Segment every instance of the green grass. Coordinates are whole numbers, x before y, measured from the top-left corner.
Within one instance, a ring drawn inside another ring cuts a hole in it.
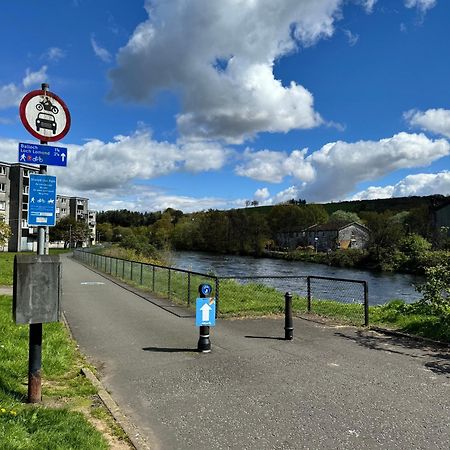
[[[11,449],[102,449],[108,448],[106,441],[100,433],[89,423],[84,414],[73,410],[91,405],[95,389],[85,378],[79,375],[81,361],[74,344],[68,336],[67,331],[61,323],[43,324],[42,375],[43,384],[42,388],[43,404],[38,406],[25,404],[27,392],[28,350],[28,325],[15,325],[11,319],[12,301],[11,296],[0,296],[0,446],[2,450]],[[58,407],[48,407],[49,403]]]
[[[394,300],[384,305],[371,307],[369,308],[370,319],[370,323],[384,326],[405,332],[415,335],[442,341],[443,342],[450,342],[450,316],[445,317],[440,317],[433,314],[428,308],[417,303],[413,304],[407,304],[401,300]]]
[[[0,285],[13,285],[13,270],[14,258],[17,253],[1,252],[0,255]]]
[[[6,285],[11,286],[13,283],[13,271],[14,259],[15,255],[20,253],[8,252],[0,252],[0,286]],[[57,254],[66,253],[72,250],[68,249],[50,249],[50,254]],[[24,254],[29,254],[32,252],[27,252]]]

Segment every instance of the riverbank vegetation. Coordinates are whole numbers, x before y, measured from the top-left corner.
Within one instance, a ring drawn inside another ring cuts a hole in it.
[[[160,259],[159,252],[172,249],[177,250],[207,251],[216,253],[260,256],[278,254],[289,260],[300,260],[345,267],[361,268],[376,271],[394,271],[418,274],[424,274],[427,267],[432,267],[450,257],[450,240],[445,229],[434,230],[430,209],[434,203],[441,204],[447,199],[441,196],[433,196],[414,201],[406,199],[391,199],[386,204],[393,209],[382,210],[382,201],[373,201],[375,210],[370,210],[370,201],[356,202],[344,202],[340,205],[350,209],[330,211],[330,205],[307,204],[303,201],[293,201],[271,207],[256,207],[224,211],[212,210],[188,214],[169,208],[163,212],[145,213],[126,211],[110,211],[99,213],[97,230],[102,241],[114,242],[143,256],[152,259]],[[358,222],[370,229],[370,238],[367,248],[363,250],[352,249],[331,251],[326,253],[316,253],[314,248],[305,247],[290,251],[279,247],[277,240],[279,233],[288,230],[301,230],[313,225],[337,221]],[[411,208],[407,210],[399,210],[399,206]],[[357,204],[362,209],[357,211]]]

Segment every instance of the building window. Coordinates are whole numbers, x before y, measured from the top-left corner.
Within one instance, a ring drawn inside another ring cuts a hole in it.
[[[0,192],[5,192],[6,188],[6,187],[5,183],[0,183]]]
[[[21,227],[24,228],[28,228],[28,224],[26,219],[22,219],[21,223]]]
[[[0,201],[0,211],[5,211],[6,209],[6,202],[4,201]]]
[[[0,166],[0,175],[6,175],[6,167],[4,166]]]
[[[29,177],[29,171],[28,169],[24,169],[23,172],[23,176],[25,177]]]
[[[64,208],[62,208],[61,211],[62,214],[66,214],[66,209]]]
[[[28,203],[23,203],[22,205],[22,209],[23,211],[27,211],[28,209]]]

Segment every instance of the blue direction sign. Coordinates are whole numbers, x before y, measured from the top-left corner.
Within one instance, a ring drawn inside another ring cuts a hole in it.
[[[62,166],[67,167],[67,148],[45,145],[23,143],[19,143],[19,162],[23,163],[45,165]]]
[[[29,198],[28,209],[28,224],[32,226],[54,226],[56,221],[56,177],[54,176],[39,174],[30,174]]]
[[[196,298],[196,326],[215,326],[215,319],[216,305],[215,298]]]

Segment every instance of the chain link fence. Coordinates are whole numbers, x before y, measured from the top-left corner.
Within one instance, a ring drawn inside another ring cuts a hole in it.
[[[369,325],[368,287],[365,281],[314,276],[274,276],[254,277],[250,276],[222,277],[185,270],[111,257],[81,250],[75,250],[74,257],[84,263],[124,281],[145,291],[151,292],[159,297],[194,308],[195,300],[198,296],[198,286],[205,282],[211,284],[216,298],[216,314],[223,316],[236,316],[278,314],[284,312],[284,294],[291,291],[293,298],[292,305],[294,314],[310,314],[337,319],[341,322],[358,325]]]

